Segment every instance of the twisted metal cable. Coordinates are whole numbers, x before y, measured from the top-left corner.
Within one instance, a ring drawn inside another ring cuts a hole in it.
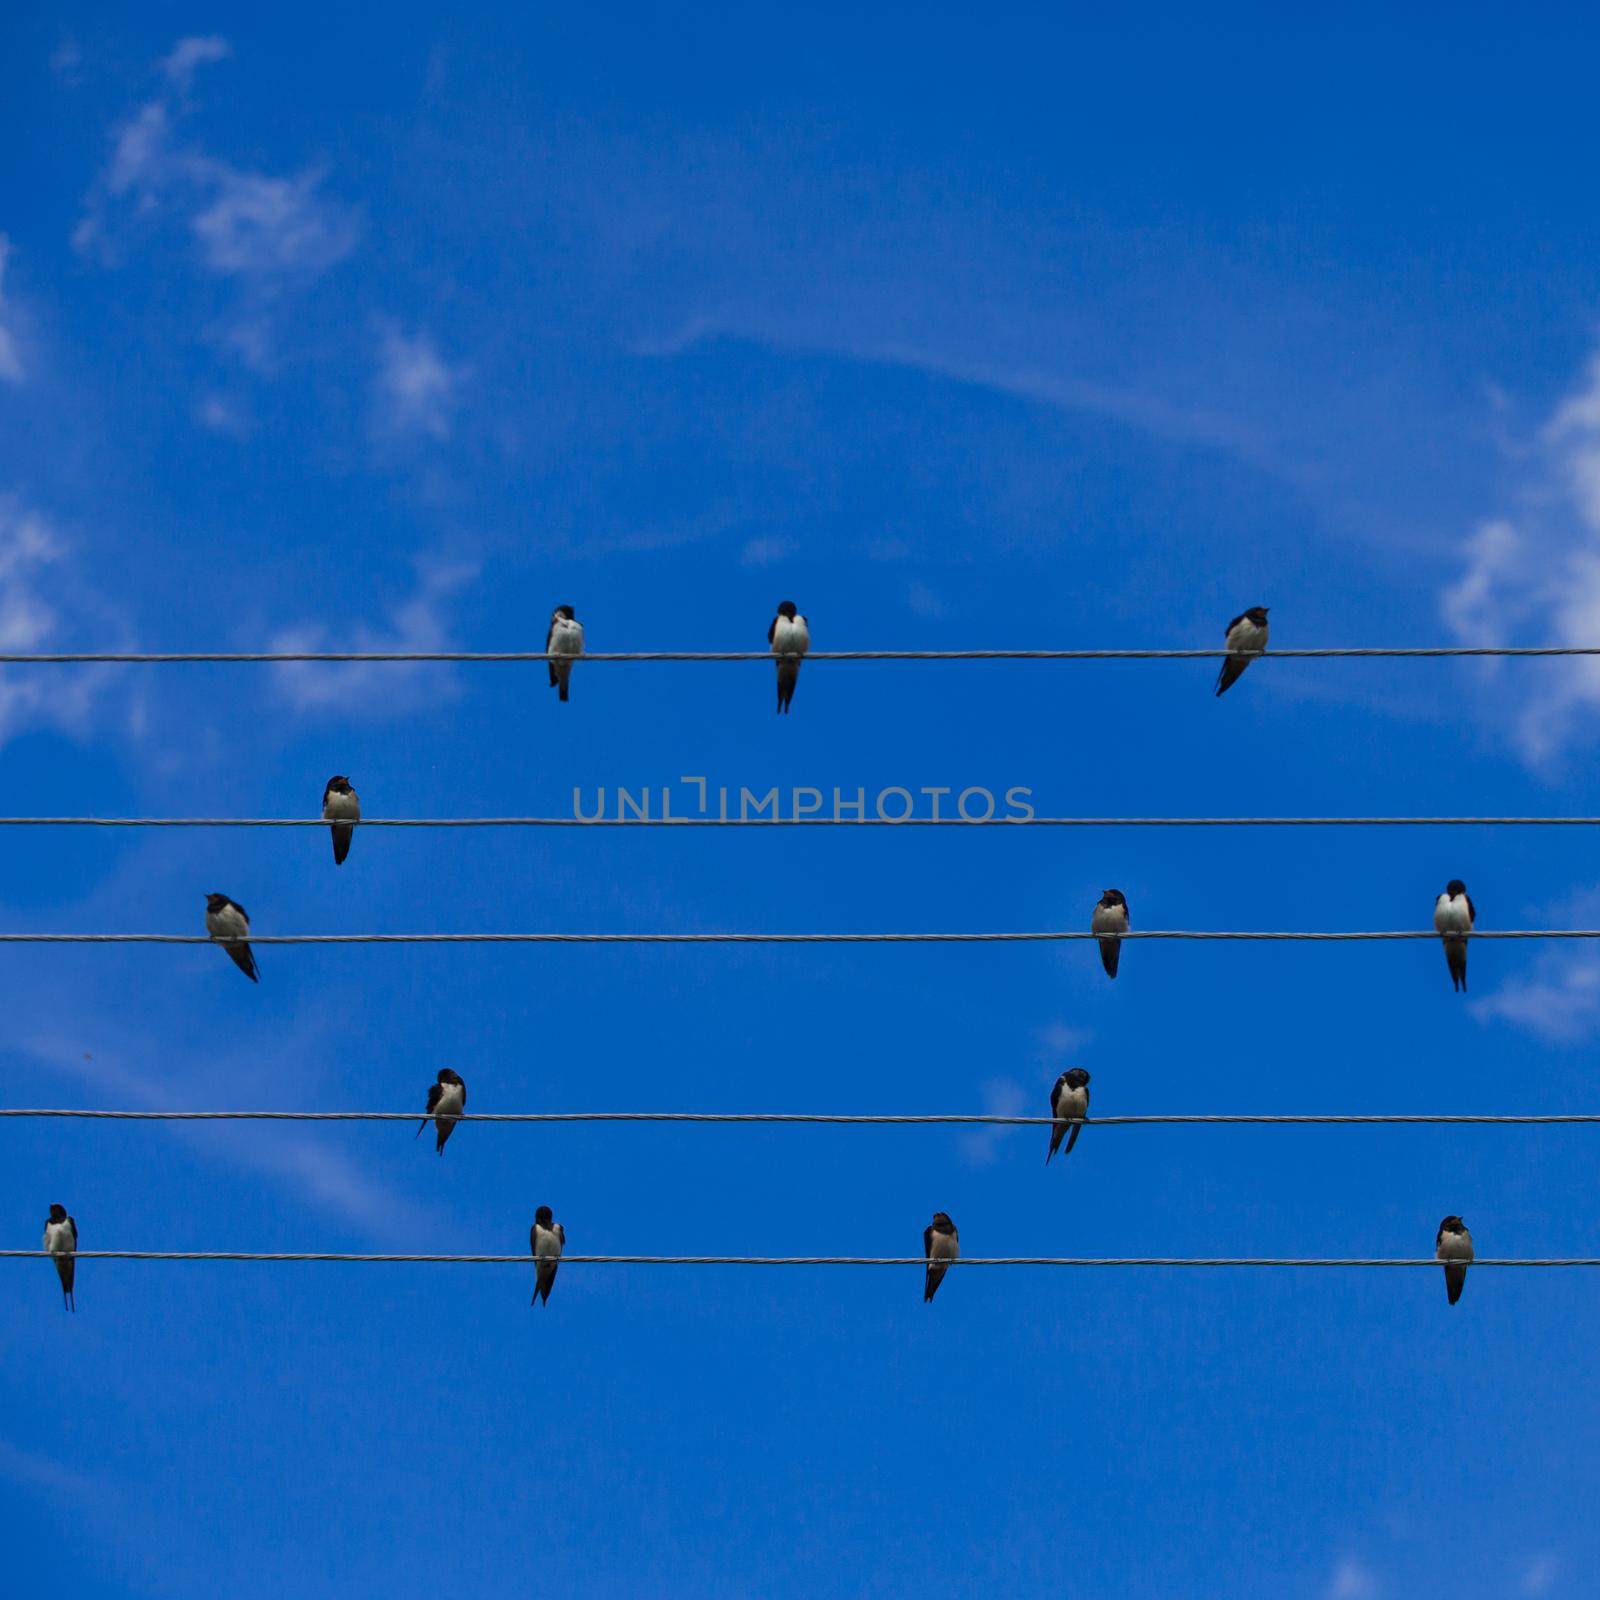
[[[888,827],[1024,828],[1029,827],[1157,827],[1161,828],[1254,827],[1503,826],[1600,826],[1600,816],[1412,816],[1196,816],[1134,817],[1050,816],[976,818],[911,816],[903,819],[865,817],[848,819],[819,816],[785,817],[639,817],[515,816],[464,818],[366,818],[337,824],[353,828],[480,828],[525,827],[580,828],[652,827]],[[174,817],[0,816],[0,827],[25,826],[279,828],[326,828],[333,824],[327,818],[249,817],[244,818]]]
[[[792,933],[757,932],[663,933],[388,933],[249,935],[241,939],[193,935],[138,933],[68,933],[0,932],[0,943],[45,944],[278,945],[433,944],[531,943],[536,944],[783,944],[969,943],[1046,943],[1105,939],[1252,942],[1352,942],[1437,940],[1442,936],[1434,930],[1330,931],[1141,930],[1110,934],[1082,931],[1055,930],[1014,932],[920,932]],[[1531,930],[1483,930],[1448,937],[1473,940],[1600,940],[1600,929],[1535,929]]]

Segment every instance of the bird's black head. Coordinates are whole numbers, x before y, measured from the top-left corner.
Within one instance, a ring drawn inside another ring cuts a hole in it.
[[[1250,608],[1244,615],[1254,624],[1260,626],[1267,624],[1268,608],[1263,606],[1258,606]]]
[[[536,1211],[535,1220],[537,1225],[548,1227],[553,1223],[553,1211],[548,1205],[539,1207]]]
[[[935,1211],[932,1220],[932,1225],[935,1230],[943,1232],[954,1231],[955,1226],[949,1214],[942,1211]]]
[[[1446,885],[1446,894],[1452,898],[1466,895],[1465,883],[1458,879],[1453,879]]]
[[[1090,1075],[1088,1071],[1079,1067],[1075,1067],[1063,1073],[1063,1079],[1068,1086],[1074,1089],[1079,1089],[1087,1086],[1090,1081]]]
[[[573,606],[569,604],[560,604],[555,609],[555,615],[566,620],[571,621],[575,620],[575,612]]]
[[[1109,888],[1103,891],[1100,904],[1105,907],[1126,906],[1126,901],[1122,892],[1114,888]]]
[[[463,1080],[453,1069],[443,1068],[437,1072],[437,1081],[444,1084],[463,1085]]]
[[[794,602],[785,599],[777,605],[777,615],[792,621],[797,617],[797,608]]]
[[[58,1203],[50,1205],[49,1216],[49,1221],[53,1223],[59,1223],[67,1220],[68,1213],[63,1205]]]
[[[348,777],[344,775],[335,775],[328,780],[326,787],[328,791],[340,794],[346,794],[352,791]]]
[[[1465,1231],[1465,1225],[1463,1219],[1457,1215],[1449,1215],[1444,1218],[1440,1225],[1440,1232],[1460,1232]]]
[[[229,897],[219,892],[211,892],[206,895],[208,911],[217,912],[224,908],[229,902]]]

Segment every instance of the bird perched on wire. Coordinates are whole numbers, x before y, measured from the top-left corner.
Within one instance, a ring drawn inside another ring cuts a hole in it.
[[[552,658],[549,663],[549,685],[559,689],[559,700],[564,703],[569,700],[569,684],[573,659],[581,655],[584,649],[584,629],[575,617],[574,608],[567,603],[554,607],[545,645],[545,653]]]
[[[330,828],[335,865],[342,865],[348,853],[353,835],[355,822],[359,822],[361,813],[359,799],[345,775],[335,775],[328,780],[323,797],[322,816],[332,824]]]
[[[536,1261],[536,1284],[532,1302],[547,1304],[565,1242],[564,1226],[554,1221],[550,1206],[541,1206],[536,1211],[535,1220],[530,1231],[530,1252]]]
[[[1057,1079],[1050,1096],[1052,1116],[1056,1119],[1053,1126],[1046,1164],[1051,1160],[1066,1136],[1064,1157],[1070,1154],[1081,1130],[1082,1120],[1088,1115],[1090,1074],[1079,1066],[1063,1072]]]
[[[777,711],[781,714],[788,714],[797,683],[802,657],[809,650],[810,638],[807,619],[798,613],[793,601],[784,600],[778,604],[777,613],[769,627],[768,640],[771,651],[777,659]]]
[[[437,1080],[429,1089],[426,1102],[426,1115],[419,1126],[416,1137],[426,1128],[429,1115],[433,1118],[436,1132],[436,1154],[442,1155],[445,1145],[454,1129],[466,1103],[466,1087],[463,1079],[453,1069],[443,1068],[437,1072]]]
[[[949,1215],[941,1210],[934,1214],[931,1224],[924,1230],[924,1251],[926,1262],[924,1302],[931,1302],[951,1262],[958,1259],[960,1254],[957,1229]]]
[[[1472,1238],[1462,1218],[1451,1214],[1442,1220],[1436,1238],[1436,1256],[1443,1264],[1449,1304],[1456,1305],[1464,1288],[1467,1266],[1474,1258],[1475,1253]]]
[[[62,1289],[65,1309],[75,1312],[75,1254],[78,1242],[78,1234],[75,1221],[60,1204],[52,1204],[44,1227],[42,1248],[54,1258]]]
[[[1435,929],[1441,936],[1455,992],[1465,992],[1467,988],[1467,952],[1468,938],[1475,924],[1475,907],[1462,880],[1451,880],[1436,900],[1433,916]]]
[[[1225,645],[1230,653],[1221,665],[1215,689],[1216,696],[1220,697],[1242,675],[1252,658],[1264,652],[1268,641],[1268,608],[1257,606],[1242,613],[1230,622],[1225,637]]]
[[[206,927],[211,938],[223,944],[229,956],[251,981],[260,982],[255,959],[247,940],[249,932],[248,914],[242,906],[220,892],[212,892],[207,895]]]
[[[1120,935],[1126,933],[1130,927],[1128,904],[1120,889],[1111,888],[1105,890],[1093,911],[1091,921],[1091,932],[1101,936],[1098,941],[1103,967],[1109,978],[1116,979],[1120,957]]]

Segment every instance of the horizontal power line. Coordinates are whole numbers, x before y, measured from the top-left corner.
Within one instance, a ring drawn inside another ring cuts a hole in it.
[[[1054,1126],[1058,1121],[1088,1127],[1187,1125],[1483,1125],[1532,1126],[1600,1123],[1600,1114],[1574,1113],[1528,1114],[1352,1114],[1330,1113],[1270,1114],[1136,1114],[1057,1119],[1047,1115],[953,1114],[842,1114],[767,1112],[732,1113],[710,1112],[548,1112],[458,1113],[451,1121],[496,1123],[793,1124],[864,1126]],[[0,1118],[53,1118],[99,1120],[172,1121],[398,1122],[414,1124],[431,1120],[431,1112],[205,1110],[138,1110],[59,1108],[0,1108]]]
[[[1187,827],[1600,826],[1600,816],[1418,816],[1217,816],[1119,817],[1055,816],[964,818],[958,816],[889,818],[781,817],[637,817],[515,816],[467,818],[367,818],[337,825],[363,828],[490,828],[523,827],[577,828],[814,827],[941,827],[1009,829],[1032,827],[1149,827],[1182,828]],[[238,818],[170,817],[0,816],[0,826],[275,828],[326,828],[334,824],[325,818],[252,817]]]
[[[1140,930],[1111,935],[1074,931],[795,933],[749,932],[701,933],[383,933],[251,935],[239,940],[197,935],[141,933],[0,933],[0,943],[76,944],[255,945],[441,944],[523,943],[546,944],[811,944],[930,943],[1049,943],[1117,938],[1125,941],[1346,942],[1437,940],[1442,936],[1434,930],[1328,931]],[[1600,940],[1600,929],[1536,929],[1532,930],[1483,930],[1448,937],[1474,940]]]
[[[966,1257],[940,1264],[955,1267],[1046,1267],[1079,1268],[1163,1267],[1178,1268],[1439,1268],[1442,1264],[1437,1258],[1122,1257],[1017,1256],[1013,1257]],[[313,1262],[381,1264],[499,1264],[533,1266],[537,1261],[531,1255],[388,1253],[81,1250],[74,1253],[77,1258],[144,1261]],[[803,1256],[580,1254],[562,1254],[560,1264],[680,1266],[869,1267],[926,1267],[924,1256]],[[1474,1268],[1600,1268],[1600,1257],[1592,1258],[1481,1258],[1469,1264]],[[46,1250],[0,1250],[0,1259],[55,1258]]]
[[[370,663],[548,663],[772,662],[780,657],[767,650],[738,651],[644,651],[584,653],[581,657],[553,656],[541,651],[209,652],[126,652],[0,653],[0,664]],[[1223,648],[1177,649],[1027,649],[810,651],[803,655],[807,661],[1011,661],[1174,660],[1220,659],[1236,653]],[[1580,657],[1600,655],[1600,646],[1440,646],[1432,647],[1332,647],[1286,648],[1245,654],[1251,659],[1418,658],[1483,657]]]

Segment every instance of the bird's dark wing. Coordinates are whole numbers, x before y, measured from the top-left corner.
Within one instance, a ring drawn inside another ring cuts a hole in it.
[[[249,918],[249,913],[242,905],[235,901],[229,900],[227,903],[237,910],[248,924]]]
[[[775,616],[773,620],[769,625],[767,640],[770,646],[774,641],[777,618]]]
[[[537,1223],[530,1227],[529,1241],[530,1251],[530,1256],[537,1256]]]
[[[1470,896],[1466,896],[1470,920],[1475,922],[1476,918],[1476,910]]]
[[[562,1247],[564,1248],[566,1240],[564,1225],[558,1223],[555,1226],[554,1231]]]
[[[464,1112],[467,1099],[467,1089],[464,1081],[461,1085],[461,1107]]]
[[[435,1110],[443,1091],[443,1085],[437,1082],[429,1087],[426,1104],[426,1110],[430,1113]]]
[[[325,786],[324,794],[322,798],[323,807],[326,808],[330,795],[333,793],[331,783]]]
[[[1436,1234],[1436,1251],[1442,1243],[1444,1232],[1442,1225]]]
[[[71,1231],[73,1246],[76,1250],[78,1242],[78,1231],[75,1219],[70,1216],[68,1218],[68,1225]]]
[[[1242,613],[1230,620],[1225,633],[1225,638],[1238,624],[1247,619],[1248,613]]]
[[[550,653],[553,640],[555,623],[554,615],[547,630],[547,635],[544,648],[546,655]]]
[[[924,1241],[924,1251],[925,1257],[931,1257],[931,1248],[934,1231],[931,1223],[924,1231],[923,1237]]]

